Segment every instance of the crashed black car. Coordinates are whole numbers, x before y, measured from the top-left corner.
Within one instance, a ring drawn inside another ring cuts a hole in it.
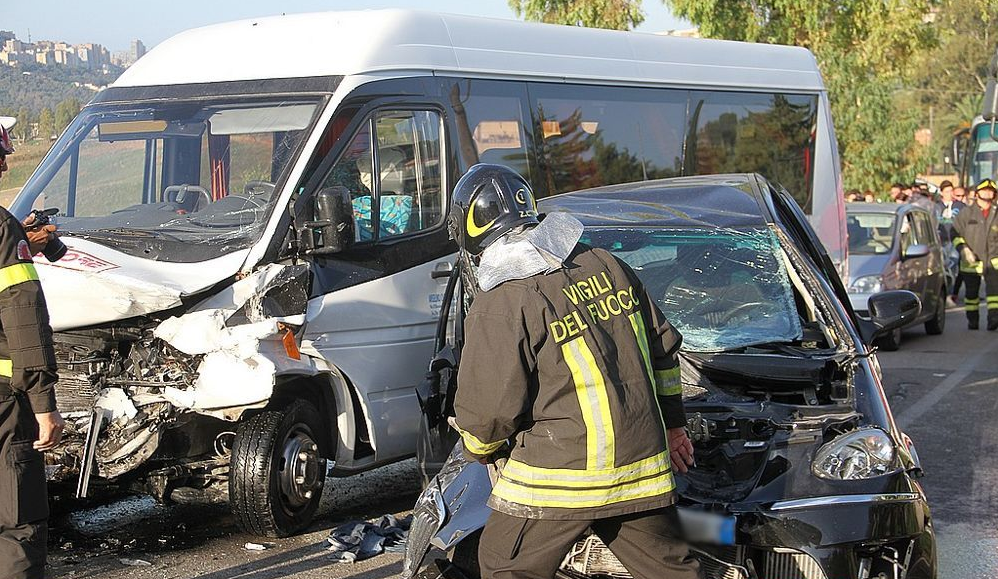
[[[570,211],[586,225],[583,242],[609,250],[632,266],[668,318],[685,336],[680,360],[689,434],[696,449],[696,466],[677,479],[681,520],[707,577],[749,579],[935,578],[936,550],[931,513],[918,479],[922,471],[911,440],[896,426],[881,386],[881,371],[870,343],[919,314],[918,297],[907,291],[882,292],[869,298],[870,319],[857,317],[833,265],[801,212],[786,191],[755,174],[670,179],[606,187],[556,196],[540,201],[541,212]],[[403,576],[477,577],[477,539],[490,511],[484,504],[491,490],[490,466],[464,462],[447,423],[456,386],[455,377],[462,342],[461,319],[472,297],[456,272],[445,296],[454,306],[441,314],[437,354],[420,395],[425,419],[419,457],[428,474],[439,470],[419,498],[404,560]],[[631,577],[594,534],[579,541],[563,562],[559,577]],[[426,556],[438,550],[448,557]]]

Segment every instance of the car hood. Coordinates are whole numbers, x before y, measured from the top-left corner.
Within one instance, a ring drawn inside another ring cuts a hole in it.
[[[134,257],[91,241],[66,236],[61,238],[69,249],[65,257],[58,262],[50,263],[41,254],[35,257],[34,262],[45,294],[53,330],[58,331],[101,324],[170,309],[181,305],[181,297],[199,292],[235,274],[244,262],[248,250],[239,251],[206,262],[184,263],[170,263]]]
[[[850,254],[848,259],[850,279],[850,283],[859,278],[872,275],[880,275],[891,260],[891,254],[869,255],[862,255]]]

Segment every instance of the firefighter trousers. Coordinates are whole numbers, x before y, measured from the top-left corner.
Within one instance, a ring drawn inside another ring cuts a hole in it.
[[[26,397],[0,394],[0,579],[42,579],[45,574],[48,507],[46,481],[43,456],[31,446],[37,438],[37,424]]]
[[[680,525],[676,508],[672,507],[593,521],[523,519],[493,510],[484,529],[479,549],[479,561],[482,579],[552,579],[569,550],[589,527],[603,541],[635,579],[697,579],[701,577],[699,563],[690,556],[688,545],[680,537]]]
[[[966,285],[965,303],[965,309],[968,320],[975,323],[979,320],[980,296],[980,289],[983,278],[985,287],[988,321],[993,322],[998,320],[998,270],[988,266],[984,268],[983,275],[971,272],[963,272],[964,281]]]

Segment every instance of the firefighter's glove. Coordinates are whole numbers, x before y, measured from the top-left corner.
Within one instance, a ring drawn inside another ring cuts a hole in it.
[[[963,245],[960,250],[961,257],[963,261],[969,265],[975,264],[978,260],[977,256],[974,253],[967,245]]]

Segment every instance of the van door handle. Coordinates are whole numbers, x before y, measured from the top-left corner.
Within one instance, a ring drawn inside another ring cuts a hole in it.
[[[431,278],[434,279],[449,278],[453,270],[453,264],[446,262],[440,262],[442,263],[437,263],[431,273]]]

